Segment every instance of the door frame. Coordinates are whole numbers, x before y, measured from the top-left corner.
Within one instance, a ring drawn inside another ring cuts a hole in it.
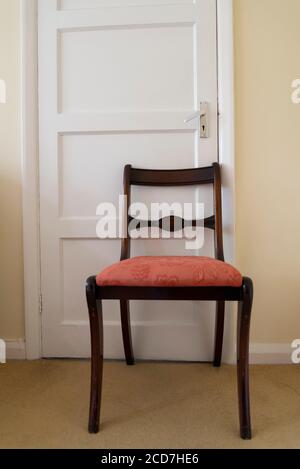
[[[37,0],[21,0],[21,64],[22,69],[21,86],[21,117],[23,220],[24,275],[25,335],[26,358],[30,360],[42,358],[42,346],[41,335],[42,325],[41,316],[42,306],[40,289],[41,281],[40,252],[39,199],[39,146],[38,129],[39,125],[38,116],[38,35]],[[234,263],[235,259],[235,155],[234,100],[234,58],[233,35],[233,0],[217,0],[217,38],[218,60],[219,142],[219,160],[223,167],[223,205],[226,215],[224,235],[225,256],[227,261]],[[231,364],[235,361],[234,331],[235,317],[234,312],[231,308],[226,317],[226,325],[224,341],[224,361]]]

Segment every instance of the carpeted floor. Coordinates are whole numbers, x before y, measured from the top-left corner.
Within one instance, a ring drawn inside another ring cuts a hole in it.
[[[58,361],[12,362],[0,366],[0,448],[201,448],[300,448],[300,369],[296,366],[257,366],[251,368],[253,435],[252,441],[241,441],[238,434],[238,424],[235,367],[225,366],[216,370],[209,364],[142,363],[130,368],[121,362],[105,362],[101,433],[89,436],[87,429],[89,390],[89,361]]]

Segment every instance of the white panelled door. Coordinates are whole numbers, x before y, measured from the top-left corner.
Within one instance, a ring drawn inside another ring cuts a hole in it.
[[[42,329],[43,357],[86,357],[90,356],[88,314],[85,299],[85,279],[120,259],[120,239],[99,240],[96,235],[96,208],[100,202],[117,202],[122,190],[122,173],[125,164],[148,168],[185,168],[205,165],[217,160],[217,93],[216,0],[39,0],[39,103],[40,125],[40,194]],[[131,311],[135,357],[144,359],[211,360],[213,346],[214,304],[188,302],[131,302]],[[206,215],[212,215],[211,189],[199,190],[189,188],[157,189],[134,190],[133,200],[163,202],[204,200]],[[104,302],[105,338],[105,357],[122,359],[123,353],[118,302]],[[132,255],[192,255],[200,252],[186,251],[184,240],[135,240]],[[200,138],[199,119],[185,124],[185,119],[200,108],[200,102],[209,102],[209,138]],[[212,256],[212,233],[206,232],[206,244],[199,254]]]

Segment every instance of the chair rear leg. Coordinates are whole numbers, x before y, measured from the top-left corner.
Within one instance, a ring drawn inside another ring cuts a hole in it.
[[[249,346],[250,324],[252,306],[253,296],[253,285],[251,279],[247,278],[243,278],[243,300],[239,302],[238,311],[237,338],[237,368],[238,390],[239,407],[240,429],[240,436],[244,439],[251,439],[251,428],[250,407],[249,384]]]
[[[219,301],[216,303],[216,307],[215,340],[214,361],[213,363],[214,367],[221,367],[222,353],[223,346],[224,326],[225,306],[225,302],[223,301]]]
[[[99,431],[100,412],[102,387],[103,361],[103,327],[102,304],[100,300],[97,306],[96,293],[96,281],[95,277],[91,277],[87,280],[86,287],[86,293],[90,322],[91,344],[91,381],[90,400],[89,423],[89,433],[98,433]]]
[[[130,314],[130,310],[129,301],[125,300],[120,300],[121,315],[122,331],[124,349],[126,360],[127,365],[134,365],[134,357],[132,343],[131,331]]]

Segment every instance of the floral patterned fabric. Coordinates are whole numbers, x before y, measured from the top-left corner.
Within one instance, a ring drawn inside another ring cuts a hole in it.
[[[97,286],[137,286],[160,287],[216,286],[221,286],[240,287],[242,284],[242,277],[239,271],[232,266],[228,264],[218,260],[206,257],[190,256],[170,256],[154,257],[149,256],[145,257],[137,257],[122,261],[112,265],[103,270],[97,277]]]

